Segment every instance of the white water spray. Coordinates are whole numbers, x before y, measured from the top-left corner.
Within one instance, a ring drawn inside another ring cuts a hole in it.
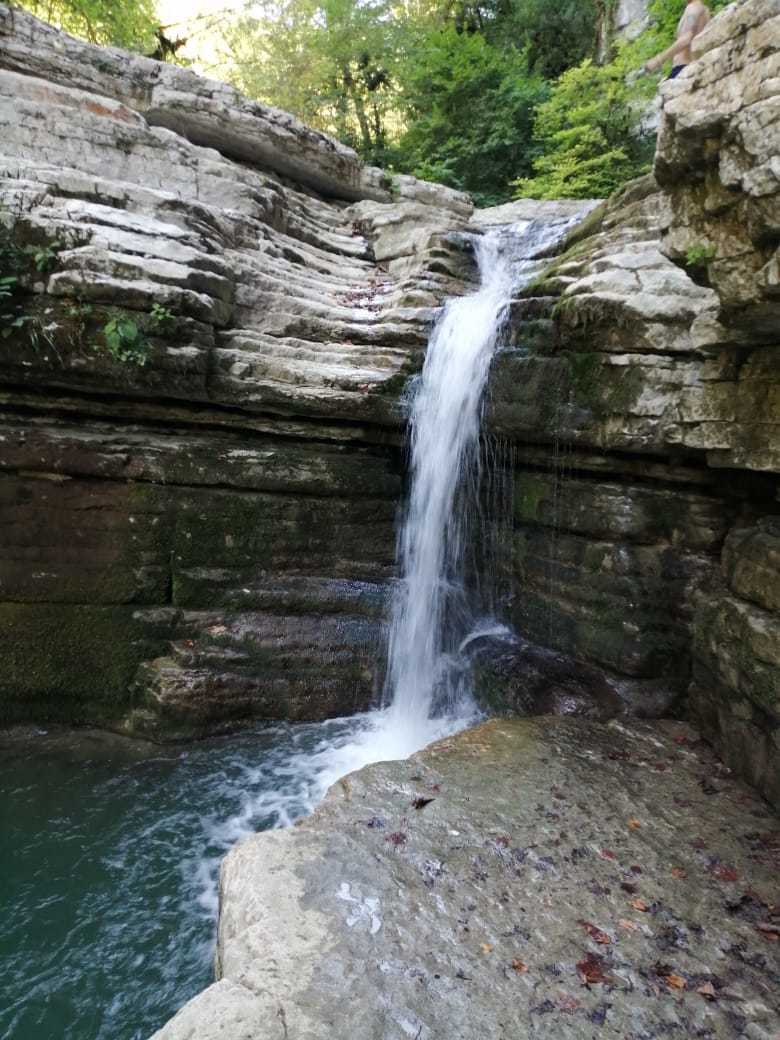
[[[398,753],[409,754],[429,741],[437,730],[458,728],[477,712],[462,670],[454,666],[458,647],[471,626],[464,580],[464,558],[469,534],[467,492],[475,493],[479,482],[479,443],[484,390],[493,353],[512,290],[512,276],[497,233],[475,239],[474,249],[481,277],[481,288],[473,295],[449,301],[431,337],[410,418],[411,482],[408,506],[399,537],[399,560],[402,578],[394,604],[389,646],[386,732]]]

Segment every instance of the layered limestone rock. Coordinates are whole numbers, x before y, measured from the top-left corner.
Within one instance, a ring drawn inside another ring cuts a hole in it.
[[[780,3],[776,0],[755,0],[730,7],[693,41],[694,61],[679,78],[663,87],[663,114],[655,165],[656,175],[671,202],[664,237],[664,248],[669,255],[692,268],[717,291],[720,303],[719,324],[710,327],[704,341],[714,353],[722,346],[765,344],[776,349],[780,319],[780,269],[777,262],[780,237],[780,161],[777,154],[780,137]],[[766,402],[766,414],[777,416],[778,398]],[[741,446],[749,467],[751,443]]]
[[[670,1035],[769,1038],[780,1028],[780,965],[770,913],[776,879],[775,818],[758,797],[730,777],[686,725],[668,723],[601,724],[569,719],[493,721],[432,746],[407,762],[375,764],[337,783],[314,815],[293,828],[253,836],[237,845],[223,864],[216,982],[187,1005],[155,1036],[155,1040],[356,1036],[380,1040],[498,1037],[584,1038]]]
[[[160,736],[190,736],[254,717],[319,718],[366,708],[379,689],[384,610],[395,551],[394,521],[401,484],[399,397],[409,372],[418,368],[435,308],[473,276],[470,260],[445,237],[473,211],[464,195],[365,168],[353,151],[292,118],[182,69],[77,41],[12,8],[0,7],[0,254],[14,293],[0,303],[4,328],[0,345],[2,552],[0,567],[0,637],[5,665],[0,683],[3,718],[91,720]]]
[[[777,120],[780,5],[754,0],[722,12],[696,42],[698,60],[664,89],[656,175],[633,183],[587,217],[543,276],[514,302],[511,344],[495,360],[490,407],[491,428],[514,444],[515,591],[511,611],[520,634],[569,657],[569,674],[578,660],[599,668],[608,687],[640,714],[684,709],[687,692],[696,718],[730,763],[776,801],[780,774],[777,654],[780,643],[777,606],[766,590],[756,602],[732,577],[754,566],[753,583],[775,584],[771,567],[738,562],[743,548],[753,561],[769,546],[777,515],[780,462],[780,374],[777,301],[772,272],[778,263],[778,182],[772,176],[780,139]]]

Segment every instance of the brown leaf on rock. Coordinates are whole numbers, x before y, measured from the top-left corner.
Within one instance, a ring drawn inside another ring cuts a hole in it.
[[[676,973],[672,973],[663,977],[669,986],[676,989],[685,989],[686,985],[686,979]]]
[[[628,825],[629,829],[633,830],[641,828],[642,824],[637,818],[630,818],[628,821]]]
[[[639,925],[627,919],[619,919],[618,926],[623,929],[629,931],[636,931],[639,929]]]
[[[561,994],[557,1001],[559,1007],[564,1013],[572,1014],[581,1007],[581,1002],[569,994]]]
[[[522,974],[528,971],[528,966],[521,960],[517,959],[513,959],[511,966],[514,971],[519,974]]]
[[[769,941],[777,942],[780,938],[780,926],[774,924],[769,922],[758,922],[755,926],[762,936]]]
[[[683,879],[687,878],[687,872],[683,869],[679,867],[674,867],[671,871],[672,877],[679,879]]]
[[[604,974],[604,963],[602,958],[595,954],[590,953],[576,964],[583,985],[604,984],[611,981],[610,977]]]
[[[484,954],[487,954],[491,952],[493,948],[493,945],[488,943],[481,943],[481,949]]]
[[[648,912],[648,906],[641,898],[637,898],[632,900],[630,904],[635,910],[642,912]]]
[[[734,868],[723,865],[719,865],[714,868],[712,872],[714,877],[720,880],[728,882],[733,882],[737,880],[738,876],[738,872]]]
[[[611,943],[611,939],[608,934],[591,923],[579,918],[577,922],[586,930],[593,941],[599,944],[607,945]]]
[[[435,800],[433,797],[417,797],[411,803],[413,808],[417,810],[421,810]]]
[[[709,1001],[714,1001],[716,998],[716,993],[713,984],[710,982],[706,982],[696,988],[695,992],[701,995],[705,999]]]

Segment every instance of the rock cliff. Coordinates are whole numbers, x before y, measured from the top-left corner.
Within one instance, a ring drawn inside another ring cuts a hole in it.
[[[752,0],[725,10],[696,41],[696,60],[678,80],[664,84],[655,174],[632,184],[587,217],[541,279],[514,303],[513,345],[495,359],[490,426],[516,446],[513,620],[525,637],[601,668],[610,686],[641,715],[688,710],[733,766],[778,803],[780,796],[780,621],[773,591],[777,581],[780,445],[780,369],[777,276],[780,206],[777,155],[780,138],[780,3]]]
[[[402,388],[419,366],[435,308],[474,279],[468,256],[449,233],[564,211],[567,204],[517,203],[478,214],[458,192],[364,167],[350,149],[278,112],[185,70],[76,41],[11,8],[0,7],[0,249],[4,277],[0,371],[4,553],[0,565],[3,717],[94,721],[160,737],[196,735],[257,717],[317,718],[367,707],[381,683],[384,608],[393,577],[394,521],[404,475]],[[751,0],[721,13],[697,42],[697,62],[665,87],[655,175],[636,182],[589,214],[542,276],[514,301],[506,343],[492,371],[487,429],[506,445],[514,487],[505,608],[526,643],[491,695],[498,709],[521,705],[532,670],[541,705],[561,704],[560,690],[599,687],[614,707],[645,715],[691,710],[730,764],[778,799],[780,624],[776,599],[780,449],[777,343],[778,143],[778,1]]]
[[[76,41],[17,10],[0,6],[0,246],[5,284],[0,362],[3,529],[0,604],[3,668],[0,691],[4,719],[92,720],[158,736],[194,735],[251,717],[319,718],[367,707],[377,690],[384,607],[394,556],[394,522],[401,482],[399,397],[409,372],[418,366],[434,309],[471,276],[469,261],[443,237],[470,217],[472,204],[461,194],[365,168],[352,151],[281,112],[248,101],[229,88],[178,68]]]

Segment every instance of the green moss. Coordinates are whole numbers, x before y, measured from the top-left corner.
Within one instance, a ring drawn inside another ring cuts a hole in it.
[[[578,353],[568,355],[569,377],[573,393],[576,401],[595,410],[601,401],[602,381],[602,359],[598,353]]]
[[[533,522],[541,522],[541,510],[542,504],[549,494],[549,481],[544,477],[525,473],[516,480],[515,491],[515,518],[520,521]]]
[[[96,702],[104,706],[104,715],[119,714],[129,703],[129,687],[140,661],[156,656],[164,647],[166,633],[149,625],[130,607],[98,607],[58,604],[7,604],[0,604],[0,655],[4,664],[0,682],[0,716],[6,721],[14,721],[20,704],[27,705],[36,718],[79,719],[84,713],[84,705]]]
[[[581,352],[567,355],[570,384],[575,401],[588,409],[598,418],[625,413],[641,394],[644,381],[644,375],[639,365],[616,366],[605,364],[604,355],[594,352]]]

